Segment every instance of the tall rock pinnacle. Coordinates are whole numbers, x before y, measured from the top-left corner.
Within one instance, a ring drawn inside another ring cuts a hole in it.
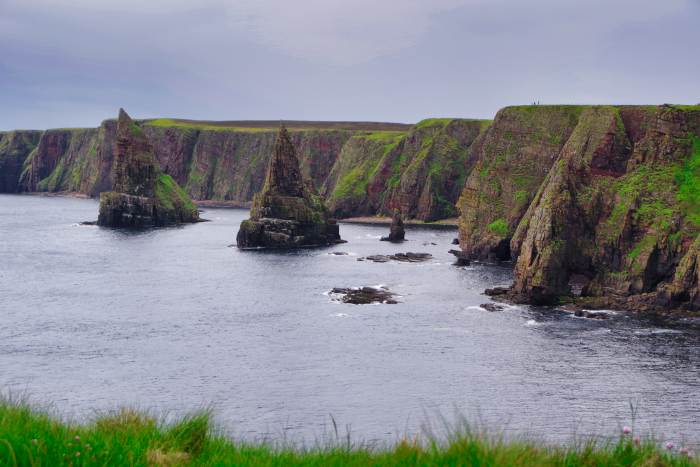
[[[249,219],[242,222],[237,237],[238,247],[243,249],[262,248],[292,248],[327,245],[340,242],[339,227],[332,219],[323,201],[310,183],[306,183],[302,175],[294,147],[286,129],[283,125],[279,131],[263,188],[254,198]]]
[[[124,110],[120,109],[118,118],[116,150],[113,168],[113,191],[100,193],[100,209],[97,225],[113,227],[124,227],[141,228],[199,221],[198,211],[187,195],[171,177],[161,171],[151,145],[143,131],[129,116]]]
[[[283,124],[280,128],[275,144],[273,156],[266,177],[265,185],[263,190],[267,189],[271,193],[283,196],[287,196],[304,197],[304,181],[299,166],[299,162],[296,156],[295,149],[286,128]]]

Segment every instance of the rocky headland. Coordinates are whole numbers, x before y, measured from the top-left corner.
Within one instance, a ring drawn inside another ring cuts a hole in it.
[[[700,106],[540,106],[510,107],[500,111],[493,124],[474,145],[478,160],[465,185],[460,201],[460,246],[463,259],[515,261],[515,280],[512,287],[497,296],[513,301],[543,305],[574,304],[581,307],[630,309],[643,311],[696,310],[700,308],[698,255],[700,224]]]
[[[254,197],[249,219],[242,221],[237,237],[237,246],[242,249],[263,248],[291,248],[321,246],[341,243],[338,224],[332,218],[322,199],[310,183],[304,180],[292,142],[286,129],[283,125],[279,131],[263,188]]]
[[[200,221],[198,211],[187,195],[170,176],[162,172],[154,155],[152,146],[141,128],[135,124],[124,110],[120,109],[117,125],[115,159],[112,191],[105,191],[100,194],[98,225],[112,227],[144,228],[194,222]]]

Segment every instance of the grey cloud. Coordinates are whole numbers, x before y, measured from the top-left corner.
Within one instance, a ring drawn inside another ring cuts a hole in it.
[[[539,100],[543,102],[620,103],[700,102],[700,63],[695,58],[700,40],[700,5],[697,1],[569,0],[426,0],[295,0],[188,1],[184,0],[122,0],[118,2],[87,0],[0,0],[0,128],[96,125],[100,119],[110,117],[119,106],[126,106],[135,117],[166,116],[218,119],[271,118],[344,119],[411,121],[430,116],[490,117],[501,106]]]

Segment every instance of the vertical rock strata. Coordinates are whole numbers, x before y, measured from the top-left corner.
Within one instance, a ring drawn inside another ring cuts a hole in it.
[[[103,226],[139,228],[170,225],[180,223],[197,222],[199,218],[197,209],[185,193],[170,176],[162,173],[153,152],[153,148],[140,127],[134,123],[124,110],[120,109],[117,127],[115,159],[113,165],[113,190],[100,194],[100,207],[98,224]]]
[[[237,246],[242,249],[257,248],[293,248],[328,245],[341,242],[338,225],[332,219],[323,201],[311,184],[303,178],[293,144],[286,129],[282,126],[277,137],[272,158],[270,162],[262,190],[254,196],[249,219],[242,222],[237,237]]]
[[[13,131],[11,132],[0,133],[0,193],[14,193],[21,191],[20,180],[24,164],[27,159],[39,143],[41,132],[37,131]]]

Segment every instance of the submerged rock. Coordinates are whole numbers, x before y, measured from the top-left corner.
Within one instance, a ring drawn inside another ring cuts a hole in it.
[[[162,173],[155,158],[152,146],[139,126],[135,124],[124,110],[120,109],[117,127],[117,146],[114,165],[114,183],[111,191],[101,193],[99,213],[97,224],[103,226],[141,228],[199,221],[199,215],[195,206],[186,194],[169,175]]]
[[[390,233],[388,237],[382,237],[381,241],[399,242],[403,242],[405,239],[405,232],[403,220],[401,213],[398,209],[394,209],[392,220],[390,228]]]
[[[486,310],[491,312],[500,311],[504,310],[506,308],[502,305],[501,305],[494,303],[484,303],[486,304],[481,304],[480,307]]]
[[[432,255],[428,253],[418,253],[408,252],[406,253],[397,253],[393,255],[372,255],[362,258],[358,258],[358,261],[362,261],[366,260],[376,262],[383,263],[391,261],[406,262],[412,263],[419,262],[424,262],[430,260],[432,257]]]
[[[366,287],[342,288],[333,288],[330,292],[331,297],[336,300],[344,303],[355,304],[370,304],[374,303],[393,304],[399,303],[394,298],[395,295],[385,287]]]
[[[487,288],[484,292],[485,295],[490,296],[496,296],[507,295],[510,291],[510,289],[505,287],[495,287],[491,288]]]
[[[249,219],[242,221],[237,237],[237,246],[242,249],[265,248],[292,248],[322,246],[340,243],[339,227],[330,215],[323,201],[312,186],[303,179],[293,145],[286,128],[282,125],[275,144],[274,154],[269,166],[263,190],[255,195]]]

